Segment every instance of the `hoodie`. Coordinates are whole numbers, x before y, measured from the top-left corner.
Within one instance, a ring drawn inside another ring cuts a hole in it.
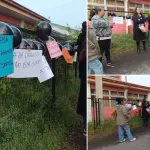
[[[100,40],[104,38],[106,38],[110,39],[112,34],[112,30],[110,26],[109,21],[107,19],[97,15],[96,15],[92,17],[91,22],[92,20],[92,25],[95,30],[96,35]]]
[[[127,110],[124,105],[117,105],[116,109],[117,113],[117,125],[128,125],[128,121],[130,117],[129,112],[128,114]]]
[[[98,60],[101,56],[100,48],[96,39],[96,35],[94,30],[89,24],[88,29],[88,61],[91,61]]]

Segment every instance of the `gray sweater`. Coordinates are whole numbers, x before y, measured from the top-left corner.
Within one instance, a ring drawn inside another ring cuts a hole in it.
[[[111,28],[108,20],[104,18],[97,15],[96,15],[92,17],[91,22],[92,20],[92,25],[95,30],[96,36],[100,37],[98,38],[103,37],[110,37],[112,34],[112,29]]]

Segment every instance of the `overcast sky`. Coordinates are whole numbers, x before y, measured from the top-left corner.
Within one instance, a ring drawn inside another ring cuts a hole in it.
[[[81,23],[86,20],[86,0],[15,0],[15,1],[28,8],[45,17],[46,18],[51,18],[50,20],[54,23],[66,26],[67,22],[72,28],[81,27]]]
[[[150,88],[150,75],[128,75],[127,78],[127,82],[141,85],[145,86],[149,86]],[[123,78],[124,80],[124,75]]]

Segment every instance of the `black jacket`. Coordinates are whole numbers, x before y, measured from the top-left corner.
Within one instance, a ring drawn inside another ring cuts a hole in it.
[[[144,15],[141,14],[141,16],[139,16],[136,14],[132,17],[133,23],[133,39],[136,41],[141,41],[146,40],[146,33],[142,32],[139,28],[140,23],[141,24],[144,24],[145,25],[146,20]]]

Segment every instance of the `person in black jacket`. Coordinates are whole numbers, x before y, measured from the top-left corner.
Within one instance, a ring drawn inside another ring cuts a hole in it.
[[[80,89],[78,99],[77,109],[77,113],[83,117],[84,125],[84,135],[86,135],[86,119],[87,121],[86,116],[86,86],[87,88],[86,83],[87,72],[86,69],[86,29],[87,25],[86,22],[83,22],[82,25],[82,32],[79,36],[77,41],[78,47],[78,57],[79,71],[80,85]]]
[[[140,27],[138,26],[143,24],[145,27],[145,23],[146,21],[145,17],[141,12],[141,11],[140,7],[136,7],[135,10],[134,14],[132,18],[133,22],[133,38],[136,42],[137,46],[137,52],[140,52],[140,43],[142,40],[143,46],[144,51],[146,51],[146,33],[141,31],[139,28]]]
[[[147,127],[148,126],[148,122],[149,114],[147,110],[148,107],[149,109],[150,106],[148,102],[147,103],[146,99],[143,99],[142,106],[142,115],[143,123],[143,127]]]

